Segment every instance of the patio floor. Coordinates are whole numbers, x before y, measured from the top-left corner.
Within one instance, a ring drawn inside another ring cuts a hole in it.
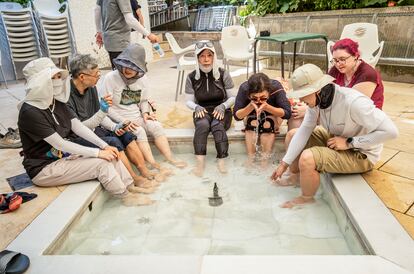
[[[414,96],[413,92],[414,84],[409,84],[390,82],[384,82],[385,90],[385,100],[384,111],[394,120],[400,131],[400,136],[395,140],[386,143],[380,162],[376,165],[374,170],[363,174],[364,178],[411,236],[414,240],[414,169],[412,168],[414,160]],[[173,57],[156,60],[148,65],[150,82],[154,84],[151,90],[151,98],[156,102],[158,118],[166,128],[193,128],[191,112],[184,105],[184,96],[180,94],[178,102],[174,102],[177,74]],[[61,187],[41,188],[36,186],[21,190],[35,193],[39,196],[32,201],[22,205],[20,209],[12,213],[1,215],[0,222],[0,250],[4,249],[23,230],[66,188]],[[8,90],[2,85],[0,91],[0,131],[4,133],[8,127],[16,128],[17,118],[17,104],[25,95],[23,82],[15,84],[9,84]],[[0,193],[11,192],[6,178],[20,174],[24,172],[19,154],[20,149],[1,149],[0,154]],[[231,67],[231,74],[237,87],[246,80],[245,69],[240,67]],[[279,76],[279,71],[264,71],[271,77]]]

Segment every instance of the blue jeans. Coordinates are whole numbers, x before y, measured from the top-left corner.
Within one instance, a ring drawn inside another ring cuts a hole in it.
[[[136,136],[130,132],[126,132],[126,133],[120,136],[118,136],[113,132],[101,127],[96,127],[94,133],[107,143],[109,145],[115,147],[120,151],[124,151],[125,149],[131,142],[136,140]],[[94,144],[80,137],[76,137],[76,138],[71,139],[71,141],[80,145],[97,148],[98,147]]]

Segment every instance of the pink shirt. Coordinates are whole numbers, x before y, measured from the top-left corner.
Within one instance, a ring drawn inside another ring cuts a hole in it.
[[[378,72],[372,67],[368,64],[361,60],[361,62],[348,85],[345,85],[345,78],[344,74],[339,72],[336,67],[332,67],[329,72],[329,74],[336,79],[335,83],[341,86],[345,86],[351,88],[355,85],[362,82],[372,82],[376,84],[376,88],[375,88],[371,98],[377,108],[382,109],[383,104],[384,100],[384,89],[382,81],[380,76]]]

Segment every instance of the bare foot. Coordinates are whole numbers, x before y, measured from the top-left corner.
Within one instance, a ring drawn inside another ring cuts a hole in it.
[[[150,205],[154,203],[154,201],[149,198],[149,197],[135,193],[129,193],[124,197],[123,196],[122,200],[123,205],[130,207],[133,206],[137,206]]]
[[[174,159],[170,160],[168,160],[168,162],[176,167],[181,168],[185,168],[187,165],[187,163],[183,161]]]
[[[138,176],[140,177],[134,179],[134,185],[138,187],[147,188],[151,188],[155,187],[159,185],[159,183],[154,180],[150,180],[141,176]]]
[[[144,171],[140,171],[142,176],[150,180],[153,180],[155,175],[155,173],[150,171],[147,169]]]
[[[166,181],[166,176],[163,174],[160,173],[156,174],[154,178],[155,178],[155,181],[159,183],[162,182]]]
[[[227,170],[224,159],[218,159],[217,161],[217,165],[218,169],[221,174],[227,174]]]
[[[275,183],[279,185],[280,186],[295,186],[300,184],[300,181],[299,174],[291,173],[290,176],[282,176],[282,178],[275,180]]]
[[[202,177],[204,172],[204,167],[202,165],[198,165],[198,163],[192,170],[191,172],[196,176],[198,177]]]
[[[129,185],[127,189],[128,189],[129,192],[136,193],[142,193],[149,194],[154,192],[156,190],[153,188],[145,188],[136,186],[132,184],[130,185]]]
[[[304,195],[297,197],[290,201],[288,201],[280,205],[281,208],[291,208],[302,205],[309,204],[315,202],[314,198],[310,196],[302,196]]]
[[[174,174],[173,170],[165,167],[161,167],[160,171],[160,175],[161,174],[165,176],[169,176]]]
[[[159,163],[155,162],[151,163],[149,163],[151,167],[159,170],[161,167],[161,165]]]
[[[244,164],[244,166],[248,169],[253,169],[254,167],[254,155],[252,156],[248,155],[247,159]]]

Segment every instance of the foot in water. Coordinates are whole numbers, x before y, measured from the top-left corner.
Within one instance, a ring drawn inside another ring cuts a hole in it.
[[[298,172],[297,174],[293,173],[291,173],[286,176],[282,176],[282,177],[276,180],[275,179],[275,183],[279,185],[280,186],[296,186],[300,184],[300,178]]]
[[[128,192],[128,194],[124,197],[122,198],[122,202],[124,206],[129,206],[127,207],[136,206],[152,205],[155,201],[152,200],[148,197],[147,196],[135,193]]]
[[[159,183],[155,180],[150,180],[141,176],[136,176],[138,177],[134,178],[134,185],[138,187],[147,188],[151,188],[159,186]]]
[[[178,168],[184,168],[188,165],[187,164],[185,161],[174,159],[170,159],[172,160],[168,160],[169,163],[174,166]]]
[[[133,184],[132,184],[127,188],[129,192],[134,193],[140,193],[149,194],[154,192],[155,190],[155,188],[147,188],[136,186]]]
[[[281,208],[293,208],[297,206],[300,206],[316,202],[313,196],[302,196],[304,195],[297,197],[280,205]]]
[[[225,164],[225,160],[223,159],[218,159],[217,162],[217,167],[220,173],[223,174],[227,174],[227,172],[228,172]]]

